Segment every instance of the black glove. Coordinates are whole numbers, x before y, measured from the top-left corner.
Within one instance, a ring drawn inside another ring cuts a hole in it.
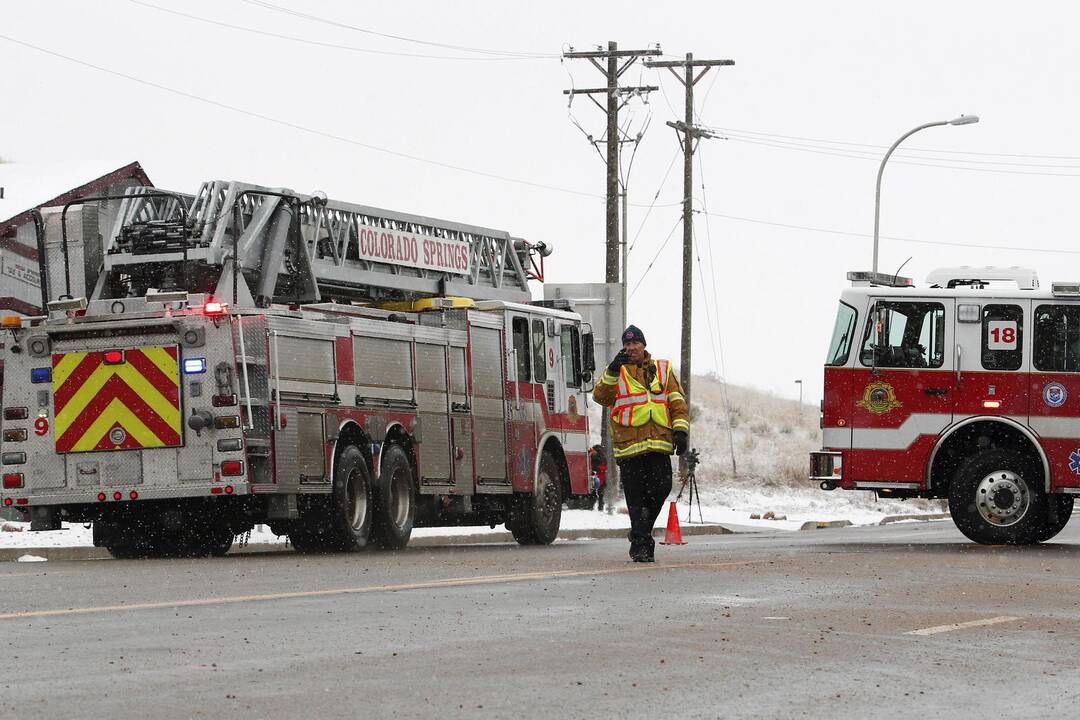
[[[608,372],[612,375],[618,375],[622,366],[629,362],[629,356],[625,350],[620,350],[615,356],[607,368]]]
[[[673,433],[673,438],[676,455],[681,456],[688,450],[688,436],[687,432],[680,430],[675,430]]]

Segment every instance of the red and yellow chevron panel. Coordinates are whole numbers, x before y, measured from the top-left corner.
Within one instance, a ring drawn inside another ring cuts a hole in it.
[[[178,350],[176,346],[131,348],[124,351],[123,361],[117,364],[105,364],[105,351],[59,353],[53,355],[54,426],[56,450],[61,453],[179,446],[182,441]]]

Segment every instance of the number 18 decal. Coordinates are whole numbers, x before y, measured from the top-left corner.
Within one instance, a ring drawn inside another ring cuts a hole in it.
[[[1018,347],[1018,329],[1016,321],[989,321],[987,324],[987,335],[986,342],[988,350],[1016,350]]]

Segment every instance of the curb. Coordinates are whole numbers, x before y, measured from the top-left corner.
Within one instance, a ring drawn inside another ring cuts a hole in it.
[[[32,555],[52,561],[75,560],[105,560],[112,559],[106,548],[79,546],[75,547],[0,548],[0,562],[11,562],[24,555]],[[514,542],[511,532],[490,533],[416,538],[409,543],[409,547],[430,547],[509,543]],[[595,539],[625,538],[627,533],[625,529],[606,528],[602,529],[577,529],[560,532],[557,540],[564,541]],[[240,547],[235,545],[228,555],[268,553],[275,552],[293,552],[292,547],[283,543],[253,543]],[[720,525],[691,525],[682,528],[682,535],[689,536],[734,534],[733,530]],[[655,537],[662,537],[665,531],[662,527],[653,531]]]
[[[832,528],[839,528],[853,526],[852,522],[848,520],[837,520],[833,521],[809,521],[804,523],[798,530],[810,530]]]
[[[889,516],[882,518],[878,524],[881,525],[910,520],[925,521],[946,520],[951,518],[951,515],[947,513],[939,513],[935,514],[913,514]]]

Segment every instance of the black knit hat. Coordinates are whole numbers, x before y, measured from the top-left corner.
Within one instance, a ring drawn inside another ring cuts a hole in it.
[[[642,331],[636,325],[630,325],[622,332],[622,339],[623,343],[630,342],[639,342],[643,345],[647,344]]]

